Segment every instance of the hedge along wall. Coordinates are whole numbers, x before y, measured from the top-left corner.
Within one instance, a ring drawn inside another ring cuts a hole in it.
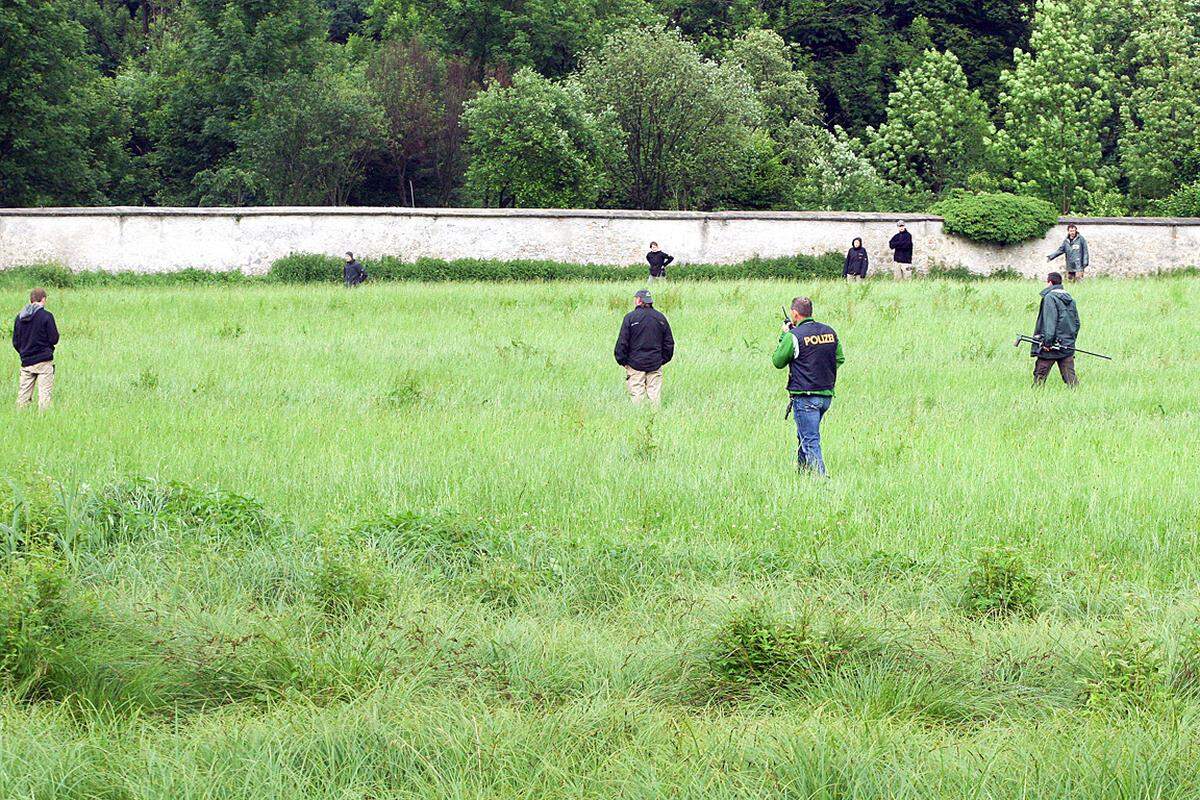
[[[278,258],[295,251],[339,255],[348,250],[370,257],[390,255],[410,262],[418,258],[545,259],[568,262],[625,265],[641,263],[651,239],[685,263],[734,263],[757,257],[844,252],[854,237],[862,237],[870,255],[872,272],[891,269],[887,241],[904,218],[915,241],[915,266],[922,271],[934,266],[963,267],[982,274],[1008,268],[1035,278],[1047,272],[1046,255],[1061,243],[1067,221],[1075,221],[1089,242],[1094,274],[1135,275],[1200,264],[1200,219],[1102,218],[1063,219],[1043,239],[1005,247],[975,243],[943,233],[941,219],[934,216],[820,212],[666,212],[565,210],[348,208],[112,208],[0,209],[0,269],[47,260],[78,270],[125,270],[161,272],[190,268],[262,274]]]

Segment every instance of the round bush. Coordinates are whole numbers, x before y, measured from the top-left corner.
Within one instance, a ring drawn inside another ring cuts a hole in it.
[[[1002,244],[1012,244],[1044,236],[1057,222],[1058,214],[1053,205],[1041,199],[1004,193],[982,193],[951,196],[934,205],[930,211],[943,217],[945,231],[975,241]]]

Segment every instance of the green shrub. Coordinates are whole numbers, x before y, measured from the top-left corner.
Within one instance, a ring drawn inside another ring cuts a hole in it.
[[[1059,216],[1053,205],[1041,199],[998,192],[976,194],[960,193],[949,196],[931,207],[930,211],[943,217],[945,231],[975,241],[1002,244],[1012,244],[1044,236],[1057,222]]]
[[[198,285],[219,285],[240,284],[257,280],[236,270],[214,271],[194,268],[156,273],[143,273],[127,270],[121,271],[85,270],[74,272],[59,264],[34,264],[0,270],[0,288],[26,290],[34,286],[53,288],[78,288]]]
[[[134,479],[109,485],[97,492],[93,512],[96,521],[109,540],[127,540],[141,537],[151,532],[203,528],[219,534],[241,537],[255,537],[263,535],[277,525],[278,521],[257,500],[213,487],[196,487],[180,482],[165,482],[149,479]]]
[[[1098,645],[1094,656],[1093,673],[1082,681],[1088,707],[1106,709],[1129,707],[1147,707],[1165,698],[1166,685],[1163,680],[1164,662],[1158,643],[1126,626],[1108,637]]]
[[[389,255],[379,259],[364,261],[364,265],[373,280],[398,281],[506,282],[571,280],[584,281],[640,281],[646,276],[646,267],[567,263],[547,260],[421,259],[409,263]],[[840,277],[842,268],[842,256],[833,253],[820,256],[797,255],[774,258],[755,258],[735,264],[675,264],[670,269],[671,279],[688,280],[770,279],[790,280]],[[272,280],[283,282],[319,282],[340,279],[340,262],[329,257],[309,254],[293,254],[272,264],[269,274]]]
[[[63,490],[57,483],[41,473],[34,473],[19,481],[11,480],[0,483],[0,555],[7,556],[57,544],[72,525],[63,502]]]
[[[941,265],[932,265],[928,274],[930,278],[963,282],[973,282],[989,280],[1012,280],[1021,278],[1020,273],[1009,267],[1000,268],[990,273],[978,273],[961,266],[949,267]]]
[[[24,697],[37,693],[41,683],[53,667],[53,663],[62,645],[67,578],[59,561],[45,557],[22,557],[8,560],[0,577],[0,685],[18,697]]]
[[[1145,212],[1149,215],[1156,216],[1181,217],[1200,217],[1200,181],[1180,186],[1167,198],[1153,200],[1146,204]]]
[[[785,690],[802,688],[816,678],[846,668],[857,666],[882,655],[885,648],[883,642],[871,632],[838,617],[818,626],[808,615],[793,621],[775,619],[758,607],[750,606],[734,612],[717,631],[703,659],[702,688],[705,699],[725,702],[745,699],[757,689]]]
[[[327,615],[333,617],[348,616],[382,605],[388,594],[388,583],[385,566],[373,548],[345,542],[327,547],[321,554],[314,576],[312,595],[317,606]]]
[[[1038,610],[1040,582],[1037,577],[1030,573],[1020,555],[1006,547],[982,551],[967,576],[963,592],[962,604],[969,614],[980,617],[1000,617],[1032,613]]]
[[[337,257],[312,253],[292,253],[273,262],[268,273],[270,279],[281,282],[290,283],[338,282],[343,278],[343,261]]]

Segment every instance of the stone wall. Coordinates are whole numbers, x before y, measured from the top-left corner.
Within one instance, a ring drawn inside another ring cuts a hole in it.
[[[889,267],[887,242],[902,217],[915,238],[915,266],[926,271],[931,265],[962,266],[983,274],[1007,267],[1033,277],[1046,272],[1046,255],[1062,241],[1067,221],[1076,221],[1089,243],[1093,274],[1134,275],[1200,264],[1200,219],[1066,218],[1042,240],[1009,247],[983,246],[944,234],[940,218],[932,216],[820,212],[641,212],[637,211],[358,208],[114,208],[0,209],[0,268],[45,261],[57,262],[77,270],[132,270],[155,272],[194,268],[264,273],[274,259],[292,252],[318,252],[339,255],[349,249],[365,257],[391,255],[410,260],[420,257],[524,258],[625,265],[641,263],[649,241],[654,240],[683,262],[730,263],[756,256],[844,252],[854,237],[862,237],[871,257],[872,271]]]

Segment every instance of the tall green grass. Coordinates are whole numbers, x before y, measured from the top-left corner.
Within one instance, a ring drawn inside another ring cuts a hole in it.
[[[326,286],[60,288],[51,299],[62,332],[55,408],[42,416],[0,406],[0,676],[0,796],[73,798],[462,797],[1195,798],[1200,628],[1195,391],[1200,285],[1191,277],[1072,286],[1084,319],[1080,345],[1116,356],[1113,363],[1078,360],[1081,387],[1029,387],[1031,360],[1010,339],[1031,326],[1039,286],[1031,282],[677,282],[654,288],[679,342],[659,410],[629,407],[611,348],[633,284],[389,284],[349,291]],[[847,359],[824,430],[829,482],[794,474],[794,426],[784,419],[783,375],[770,367],[780,304],[805,293],[843,337]]]

